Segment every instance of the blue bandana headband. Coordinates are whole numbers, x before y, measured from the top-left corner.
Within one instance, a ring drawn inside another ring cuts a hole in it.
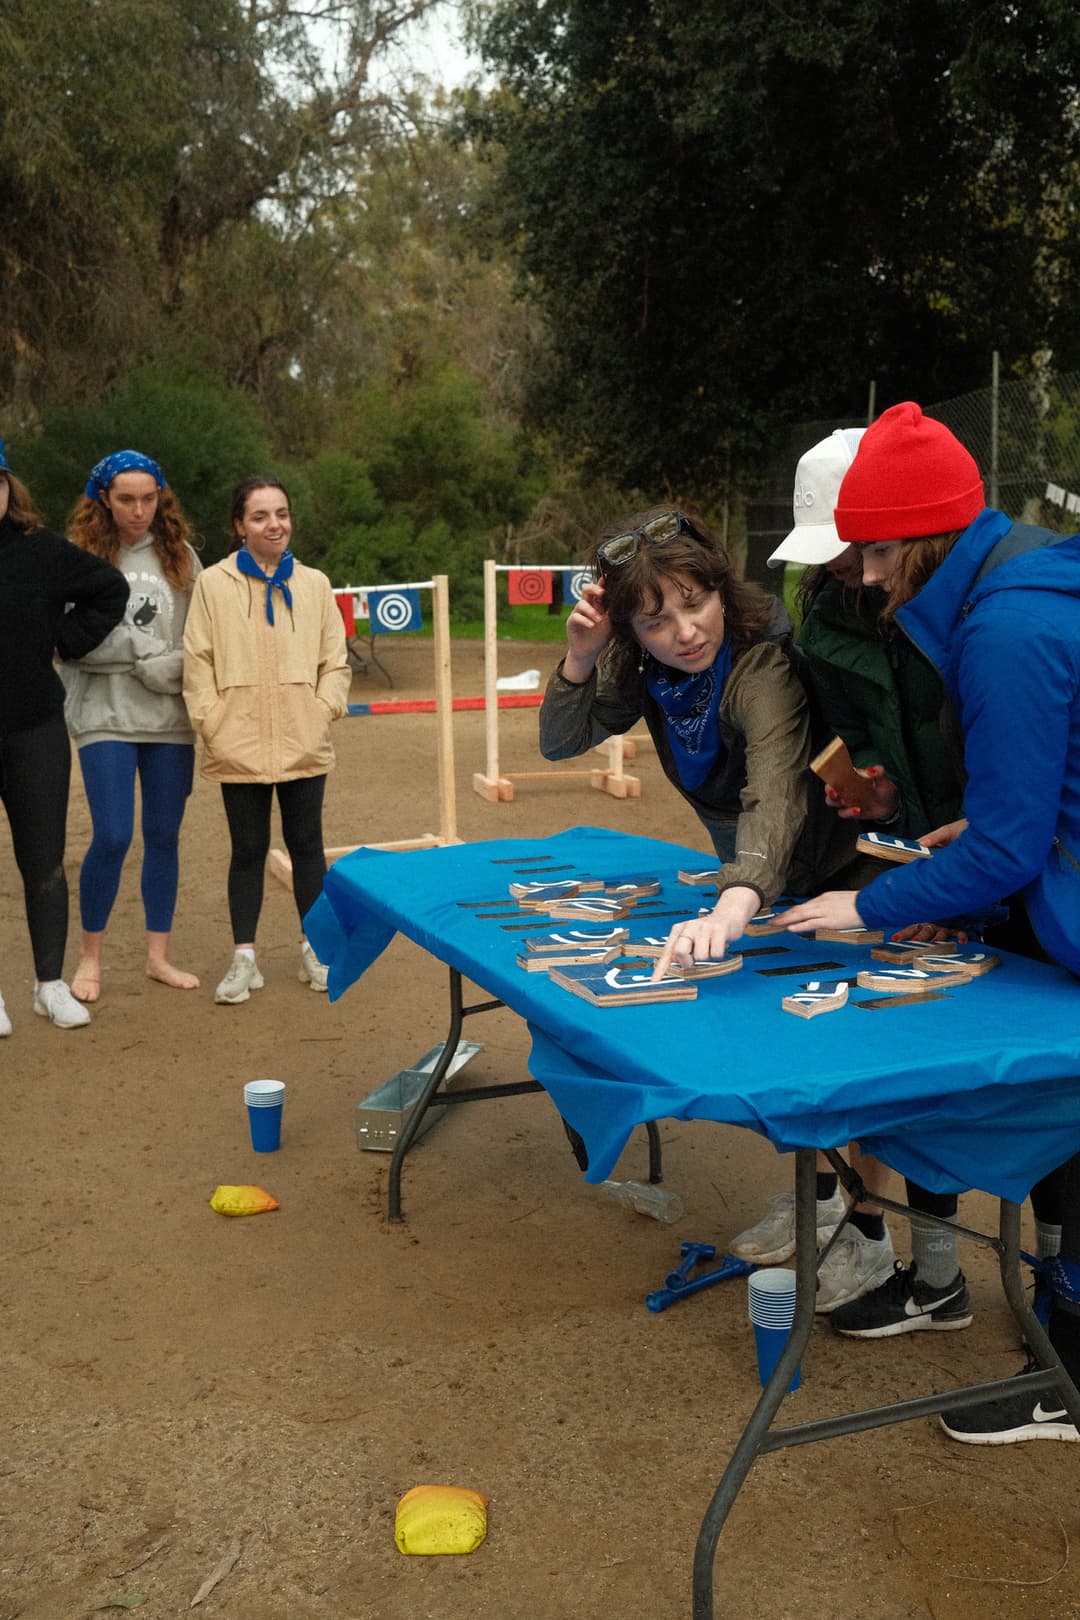
[[[165,488],[166,480],[160,465],[152,459],[134,450],[121,450],[102,459],[92,468],[84,492],[89,499],[99,499],[118,474],[128,471],[146,472],[153,476],[158,487]]]

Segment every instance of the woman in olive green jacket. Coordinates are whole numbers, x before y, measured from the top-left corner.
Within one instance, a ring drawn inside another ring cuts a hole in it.
[[[806,695],[784,649],[791,628],[784,610],[768,593],[737,578],[721,544],[702,521],[678,511],[659,509],[640,514],[594,549],[592,564],[598,582],[587,585],[567,621],[568,652],[548,685],[540,715],[540,751],[551,761],[579,755],[608,735],[624,733],[644,717],[666,776],[701,818],[722,864],[717,905],[709,915],[679,928],[675,960],[684,966],[696,958],[721,956],[756,911],[783,891],[812,893],[852,859],[855,833],[807,789],[810,736]]]

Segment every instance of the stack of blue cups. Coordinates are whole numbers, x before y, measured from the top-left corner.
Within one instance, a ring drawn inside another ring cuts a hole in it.
[[[749,1316],[754,1331],[760,1381],[763,1386],[768,1382],[785,1347],[793,1321],[796,1293],[796,1273],[792,1270],[776,1266],[753,1271],[748,1278]],[[802,1366],[798,1366],[788,1387],[788,1393],[799,1388]]]
[[[252,1145],[255,1152],[271,1152],[279,1149],[285,1088],[284,1082],[270,1079],[259,1079],[244,1084],[244,1098],[247,1108]]]

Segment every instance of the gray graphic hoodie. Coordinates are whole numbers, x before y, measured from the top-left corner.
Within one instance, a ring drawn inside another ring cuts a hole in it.
[[[102,741],[157,742],[193,744],[194,738],[182,695],[183,634],[191,593],[177,593],[163,575],[152,534],[128,547],[123,547],[115,562],[130,584],[125,617],[95,650],[82,659],[64,664],[60,671],[66,690],[65,716],[69,732],[79,747]],[[196,576],[202,567],[192,552]]]

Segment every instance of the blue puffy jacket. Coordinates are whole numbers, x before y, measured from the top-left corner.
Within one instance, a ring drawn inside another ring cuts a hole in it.
[[[920,921],[974,913],[1016,892],[1022,893],[1038,937],[1050,957],[1080,975],[1080,535],[1064,537],[1015,525],[1002,513],[986,508],[961,536],[920,593],[896,615],[905,632],[939,670],[956,707],[964,737],[966,831],[929,860],[891,869],[859,893],[858,910],[865,926],[889,929]]]

